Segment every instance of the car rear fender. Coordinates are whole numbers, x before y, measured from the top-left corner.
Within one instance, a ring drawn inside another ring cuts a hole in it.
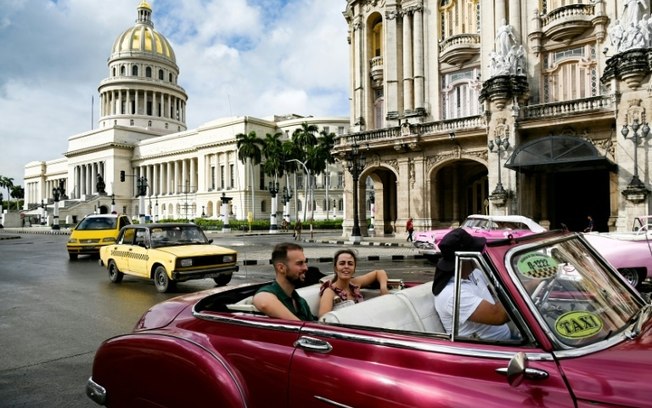
[[[182,338],[169,334],[151,333],[132,334],[115,337],[105,341],[97,351],[93,366],[92,380],[106,390],[106,405],[110,407],[135,406],[203,406],[208,400],[220,406],[237,407],[247,407],[247,400],[241,383],[222,357],[216,352],[205,347],[197,341]]]

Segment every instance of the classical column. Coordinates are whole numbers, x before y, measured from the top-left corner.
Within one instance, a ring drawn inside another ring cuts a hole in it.
[[[181,192],[180,187],[183,181],[181,179],[181,168],[180,163],[178,160],[174,162],[174,168],[175,166],[174,173],[175,175],[174,179],[173,190],[175,194],[177,194]]]
[[[413,17],[414,21],[413,40],[414,38],[414,97],[415,109],[416,111],[425,113],[425,102],[424,55],[423,10],[423,6],[421,5],[415,8]]]
[[[391,46],[386,48],[383,57],[385,89],[385,97],[386,115],[389,120],[398,120],[398,105],[399,101],[398,96],[398,60],[397,47],[393,45],[396,44],[398,39],[398,34],[397,13],[396,6],[388,6],[386,9],[384,29],[385,33],[385,44],[392,44]]]
[[[505,4],[505,0],[495,0],[495,7],[494,11],[495,19],[495,24],[494,33],[496,28],[502,26],[503,24],[503,20],[507,21],[506,20],[506,16],[505,11],[506,9]]]
[[[191,157],[189,160],[190,169],[189,180],[190,185],[189,186],[189,192],[193,193],[197,191],[196,170],[196,163],[195,158]]]
[[[403,14],[403,89],[403,108],[405,114],[413,111],[413,74],[412,33],[412,19],[410,11],[404,11]]]
[[[188,193],[190,189],[189,171],[188,170],[189,164],[187,159],[183,159],[182,162],[182,167],[181,188],[181,192],[184,193]]]

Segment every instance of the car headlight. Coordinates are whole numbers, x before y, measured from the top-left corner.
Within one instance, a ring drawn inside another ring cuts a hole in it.
[[[235,262],[236,258],[237,257],[233,254],[229,255],[224,255],[223,258],[223,262],[228,263]]]
[[[113,243],[115,242],[115,238],[111,237],[106,237],[108,238],[104,238],[103,237],[102,242],[107,243]]]
[[[78,241],[78,240],[74,238],[70,238],[68,241],[68,243],[74,244],[79,242]]]
[[[183,267],[189,267],[193,265],[193,260],[189,258],[190,259],[184,259],[180,260],[180,266]]]

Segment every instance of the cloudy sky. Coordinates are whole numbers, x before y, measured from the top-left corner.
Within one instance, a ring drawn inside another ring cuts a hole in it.
[[[190,129],[219,117],[248,115],[262,117],[278,114],[294,113],[302,115],[348,115],[348,46],[346,40],[347,25],[342,15],[346,1],[337,0],[149,0],[155,29],[167,37],[175,51],[180,71],[179,83],[188,93],[187,124]],[[107,63],[114,40],[135,22],[138,0],[0,0],[0,175],[14,179],[14,185],[23,185],[24,166],[29,162],[60,159],[67,150],[69,137],[97,126],[99,113],[97,88],[101,80],[108,76]]]

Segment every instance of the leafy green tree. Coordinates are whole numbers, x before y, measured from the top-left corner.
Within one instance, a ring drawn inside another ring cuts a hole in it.
[[[251,185],[252,201],[251,205],[253,217],[255,220],[255,195],[254,172],[254,166],[260,164],[262,157],[261,147],[264,146],[264,141],[257,136],[256,132],[252,130],[248,134],[240,133],[236,135],[236,140],[239,160],[244,164],[248,162],[249,164],[251,179],[250,177]]]
[[[19,206],[20,200],[24,199],[24,190],[22,186],[18,185],[11,187],[11,193],[12,197],[16,198],[16,210],[20,210]]]

